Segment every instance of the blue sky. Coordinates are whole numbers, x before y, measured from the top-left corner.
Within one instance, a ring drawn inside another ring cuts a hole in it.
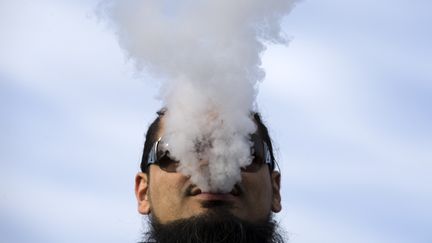
[[[322,1],[302,1],[283,22],[283,29],[291,39],[289,46],[269,46],[262,59],[267,75],[260,87],[258,102],[276,145],[283,176],[283,210],[277,217],[293,243],[356,242],[426,243],[432,241],[432,192],[430,175],[432,171],[432,62],[431,3],[427,1],[351,1],[326,0]],[[112,32],[92,14],[98,1],[18,1],[0,1],[0,144],[0,233],[2,242],[20,243],[29,242],[135,242],[139,239],[142,219],[137,213],[133,191],[133,179],[138,167],[145,130],[160,105],[156,97],[158,89],[153,79],[145,74],[137,74],[120,49]]]

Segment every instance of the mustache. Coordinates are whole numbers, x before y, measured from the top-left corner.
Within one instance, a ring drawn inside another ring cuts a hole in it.
[[[184,195],[187,196],[194,196],[199,194],[203,192],[198,186],[194,184],[190,184],[185,190]],[[240,196],[244,193],[245,189],[244,188],[241,184],[237,183],[236,183],[233,188],[229,193],[235,196]],[[219,192],[215,192],[213,193],[217,193]]]

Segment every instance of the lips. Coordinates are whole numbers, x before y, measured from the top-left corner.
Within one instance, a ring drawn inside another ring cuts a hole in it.
[[[240,186],[236,184],[233,189],[229,193],[213,192],[205,192],[203,191],[199,188],[194,185],[192,185],[188,188],[187,192],[188,196],[198,196],[205,199],[214,200],[225,200],[240,196],[243,190],[242,190],[241,186]]]
[[[235,196],[229,193],[216,193],[204,192],[195,196],[196,197],[199,199],[207,201],[231,201],[235,199]]]

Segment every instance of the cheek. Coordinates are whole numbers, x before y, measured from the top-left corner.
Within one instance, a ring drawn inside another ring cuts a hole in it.
[[[256,190],[254,190],[256,193],[255,198],[257,203],[257,207],[261,208],[261,210],[265,210],[269,211],[271,207],[272,191],[270,183],[266,180],[259,180],[255,186]]]
[[[249,173],[244,173],[243,177],[242,182],[245,188],[245,192],[246,202],[248,206],[249,213],[257,218],[263,218],[267,217],[271,210],[272,194],[272,190],[270,177],[267,169],[265,172],[268,174],[258,172],[255,174]]]
[[[181,208],[182,203],[183,187],[185,185],[185,181],[184,177],[176,173],[168,173],[156,171],[150,176],[149,193],[149,201],[152,214],[156,217],[162,222],[164,222],[172,219],[178,217],[178,213],[183,210]]]
[[[181,193],[181,188],[180,181],[175,179],[176,178],[170,178],[170,176],[162,176],[164,175],[156,177],[155,175],[152,180],[151,178],[149,191],[149,195],[152,201],[157,203],[154,204],[157,205],[162,205],[171,202],[169,198],[174,198],[178,197]]]

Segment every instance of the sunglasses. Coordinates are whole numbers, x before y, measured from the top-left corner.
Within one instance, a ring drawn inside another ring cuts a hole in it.
[[[149,153],[147,162],[147,166],[150,166],[152,164],[158,165],[164,171],[172,173],[176,172],[180,162],[170,157],[169,152],[169,144],[160,137],[153,145]],[[256,134],[251,135],[251,140],[253,144],[251,148],[251,154],[253,157],[252,163],[247,166],[241,168],[241,171],[246,172],[256,172],[265,164],[269,164],[272,169],[273,165],[269,148],[266,142],[261,140]]]

